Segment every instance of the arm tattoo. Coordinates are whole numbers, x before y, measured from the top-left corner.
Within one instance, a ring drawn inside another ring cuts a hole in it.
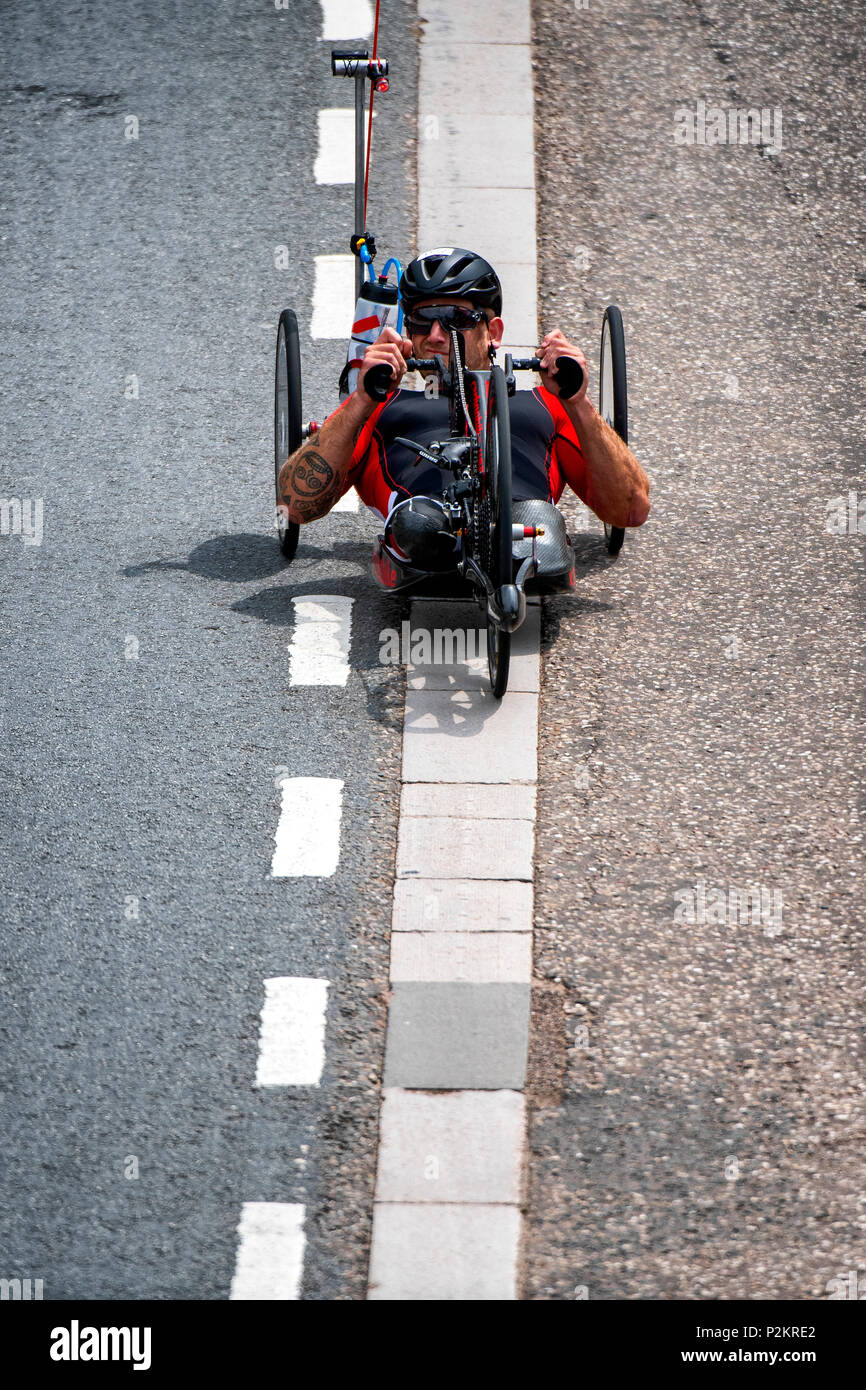
[[[301,502],[295,499],[290,505],[290,510],[296,519],[303,523],[318,519],[322,514],[321,503]]]
[[[293,492],[300,498],[309,499],[326,495],[333,485],[336,475],[334,470],[322,454],[311,448],[301,454],[293,470],[292,483]]]
[[[316,439],[315,435],[299,454],[290,478],[283,492],[282,500],[301,522],[312,521],[326,514],[339,494],[342,486],[342,480],[330,463],[312,445]]]

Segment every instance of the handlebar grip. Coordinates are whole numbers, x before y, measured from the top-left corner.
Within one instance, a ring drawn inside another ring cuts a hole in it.
[[[575,395],[581,388],[584,377],[583,369],[575,359],[570,357],[561,356],[556,359],[556,375],[554,379],[557,385],[561,399],[567,399]]]
[[[583,380],[584,373],[580,365],[575,359],[570,357],[561,356],[556,359],[555,364],[557,375],[553,378],[559,390],[560,398],[569,398],[574,395],[580,390]],[[514,359],[512,365],[515,370],[530,370],[537,371],[540,367],[540,359],[536,356],[523,359]]]
[[[381,363],[369,369],[363,377],[363,384],[365,391],[374,401],[381,402],[387,398],[392,378],[392,368],[386,363]]]

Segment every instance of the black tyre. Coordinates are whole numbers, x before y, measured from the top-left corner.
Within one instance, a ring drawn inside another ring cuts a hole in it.
[[[611,305],[605,310],[601,336],[599,380],[599,413],[624,441],[628,444],[627,378],[624,333],[621,312],[617,306]],[[615,556],[621,548],[625,537],[625,529],[604,524],[608,553]]]
[[[496,590],[512,583],[513,574],[512,503],[512,472],[510,420],[506,379],[501,367],[493,365],[491,376],[486,442],[485,470],[487,475],[487,497],[489,501],[489,521],[488,574]],[[505,693],[509,672],[512,632],[501,629],[488,615],[487,627],[488,666],[493,695],[498,699]]]
[[[302,443],[302,418],[301,369],[297,317],[293,310],[285,309],[280,315],[276,345],[274,426],[275,448],[275,479],[278,535],[281,552],[288,562],[293,558],[297,548],[300,528],[298,524],[288,520],[279,495],[279,476],[282,464]]]

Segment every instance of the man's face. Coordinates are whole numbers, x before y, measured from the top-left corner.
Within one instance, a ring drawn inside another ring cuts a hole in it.
[[[483,318],[477,325],[463,332],[466,351],[466,364],[472,370],[488,370],[490,363],[488,348],[492,343],[496,348],[501,344],[503,325],[501,318],[494,317],[489,320]],[[437,320],[428,326],[423,334],[411,333],[414,356],[421,358],[442,357],[447,362],[450,356],[451,344],[450,334]],[[447,305],[471,309],[478,308],[468,298],[435,296],[417,302],[413,307],[418,308],[434,305]]]

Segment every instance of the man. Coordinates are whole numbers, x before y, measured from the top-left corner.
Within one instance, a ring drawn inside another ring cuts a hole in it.
[[[388,326],[366,351],[355,391],[286,462],[280,472],[280,496],[291,521],[304,524],[324,516],[353,484],[364,502],[384,519],[407,497],[439,497],[452,476],[429,462],[417,463],[417,453],[396,442],[398,435],[426,444],[449,437],[447,400],[399,389],[408,357],[450,359],[450,323],[463,332],[468,368],[486,371],[503,335],[501,284],[491,264],[475,253],[462,248],[438,248],[416,258],[406,268],[399,285],[407,339]],[[545,335],[539,348],[541,388],[517,392],[509,401],[511,428],[515,520],[520,520],[519,504],[533,498],[555,505],[567,483],[601,520],[614,527],[640,527],[649,513],[649,482],[635,456],[592,406],[587,396],[588,370],[584,354],[557,329]],[[566,400],[560,396],[554,362],[561,356],[574,358],[584,371],[580,389]],[[384,403],[377,403],[364,391],[364,376],[379,363],[390,367],[392,392]],[[402,553],[421,568],[439,568],[421,549]],[[561,514],[551,508],[565,535]]]

